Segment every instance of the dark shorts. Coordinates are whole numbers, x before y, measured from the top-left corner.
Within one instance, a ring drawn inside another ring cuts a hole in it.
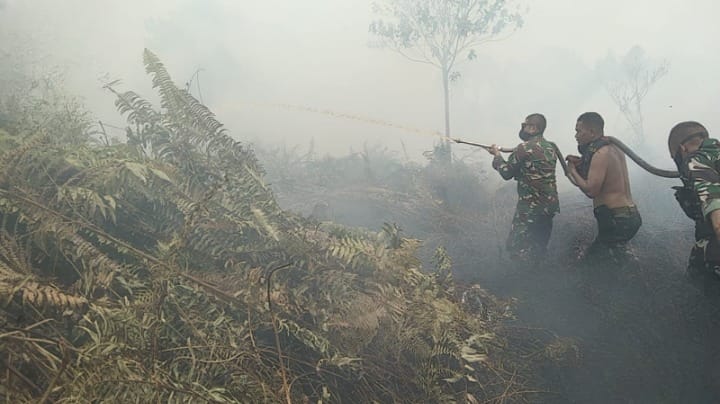
[[[532,215],[516,212],[512,222],[512,227],[506,245],[508,252],[512,258],[529,259],[540,258],[546,254],[547,246],[551,235],[553,224],[553,215]]]
[[[600,205],[593,210],[598,226],[598,233],[588,251],[588,257],[601,254],[609,253],[611,256],[627,254],[626,245],[637,233],[642,224],[642,220],[636,206],[631,206],[615,208],[609,208],[604,205]]]

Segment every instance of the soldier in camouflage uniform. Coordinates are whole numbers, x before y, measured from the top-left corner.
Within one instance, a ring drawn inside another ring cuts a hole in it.
[[[514,150],[505,162],[496,145],[488,151],[495,156],[492,165],[506,181],[514,178],[517,182],[518,199],[510,233],[506,245],[508,252],[513,259],[529,260],[544,257],[551,233],[553,217],[559,210],[559,206],[555,170],[557,159],[556,146],[542,137],[546,126],[546,118],[538,113],[529,115],[521,125],[520,137],[523,141]]]
[[[671,130],[668,141],[669,151],[678,168],[683,185],[674,187],[676,199],[687,216],[695,221],[695,243],[691,251],[687,271],[690,280],[707,291],[719,280],[717,277],[720,273],[720,246],[718,242],[720,231],[720,141],[710,138],[708,132],[704,126],[697,122],[688,121],[679,123]]]

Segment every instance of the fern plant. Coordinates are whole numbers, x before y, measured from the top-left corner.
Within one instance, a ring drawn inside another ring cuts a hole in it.
[[[464,309],[449,287],[451,278],[424,272],[416,255],[421,241],[401,237],[399,226],[387,225],[383,235],[336,226],[327,230],[280,208],[253,151],[231,137],[208,108],[174,83],[158,57],[146,49],[143,61],[162,102],[156,107],[134,92],[107,87],[116,97],[117,109],[129,119],[125,144],[69,146],[55,142],[46,133],[28,137],[0,156],[0,345],[0,395],[7,402],[55,401],[60,402],[358,402],[452,402],[469,396],[486,399],[506,386],[502,377],[492,371],[494,351],[503,345],[493,330],[503,313],[482,320]],[[439,255],[438,264],[442,274],[450,273],[449,257]]]

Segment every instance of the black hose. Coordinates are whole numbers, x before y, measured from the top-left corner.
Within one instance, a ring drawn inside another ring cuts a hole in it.
[[[637,164],[644,169],[654,175],[666,178],[679,178],[680,176],[679,172],[677,171],[660,169],[653,166],[648,163],[634,152],[630,148],[617,138],[609,136],[605,136],[609,141],[620,149]]]
[[[569,174],[567,163],[564,158],[557,145],[553,142],[549,142],[552,146],[554,150],[565,175],[568,176]]]
[[[619,148],[631,159],[642,168],[654,175],[666,178],[679,178],[680,176],[679,171],[660,169],[649,164],[620,140],[611,136],[604,136],[608,141]],[[567,164],[563,156],[558,147],[555,143],[550,142],[556,153],[560,163],[566,176],[568,175],[568,169]],[[464,141],[457,139],[452,139],[457,143],[465,144],[478,147],[484,148],[489,150],[491,146]],[[511,152],[515,149],[505,148],[498,148],[502,152]]]
[[[557,145],[553,142],[549,142],[552,146],[556,154],[566,176],[568,175],[568,171],[567,164],[564,158]],[[469,145],[486,149],[486,150],[490,150],[491,146],[483,144],[476,143],[464,141],[459,139],[451,139],[456,143]],[[499,151],[507,153],[513,152],[516,149],[512,148],[508,148],[498,147]]]

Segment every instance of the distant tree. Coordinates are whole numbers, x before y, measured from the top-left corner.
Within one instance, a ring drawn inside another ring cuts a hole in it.
[[[644,122],[642,103],[651,87],[669,71],[669,64],[667,60],[654,61],[649,58],[642,47],[635,45],[618,61],[611,53],[599,62],[597,68],[603,80],[606,90],[629,124],[633,135],[629,142],[635,146],[641,146],[645,143]]]
[[[459,78],[459,73],[453,70],[457,63],[462,59],[472,60],[476,58],[475,47],[491,40],[503,33],[513,31],[521,26],[523,21],[518,8],[513,6],[513,0],[385,0],[373,3],[372,12],[379,17],[370,24],[369,31],[377,40],[376,45],[394,50],[411,61],[429,64],[440,69],[443,83],[445,135],[450,136],[450,114],[449,83]],[[450,156],[450,145],[445,143],[445,152],[449,162]]]
[[[33,42],[23,38],[16,42],[0,45],[0,60],[7,61],[0,64],[0,123],[5,130],[16,135],[18,141],[42,133],[50,134],[55,142],[66,144],[83,144],[90,141],[96,142],[98,133],[94,127],[92,115],[80,98],[68,91],[65,81],[66,72],[63,68],[48,62],[48,56],[37,49]],[[0,150],[5,150],[1,144]]]

